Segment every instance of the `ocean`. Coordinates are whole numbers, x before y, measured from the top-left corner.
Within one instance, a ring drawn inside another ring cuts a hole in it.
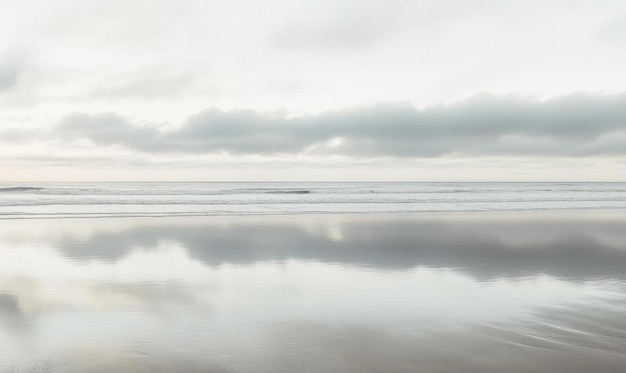
[[[0,184],[0,372],[359,372],[520,372],[541,373],[623,372],[626,364],[626,189],[625,183],[44,183]]]
[[[22,183],[0,184],[0,219],[20,218],[103,217],[143,216],[191,216],[281,214],[404,213],[418,212],[554,210],[591,209],[626,209],[626,183],[366,183],[239,183],[205,182],[201,183]]]

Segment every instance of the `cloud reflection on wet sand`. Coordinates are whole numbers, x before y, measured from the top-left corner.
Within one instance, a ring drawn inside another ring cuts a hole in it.
[[[468,214],[235,217],[156,219],[93,219],[89,221],[58,220],[35,227],[32,221],[5,222],[0,233],[0,369],[71,371],[127,370],[238,371],[477,371],[523,370],[533,372],[619,371],[626,362],[626,325],[621,317],[626,309],[626,216],[617,214],[482,214]]]

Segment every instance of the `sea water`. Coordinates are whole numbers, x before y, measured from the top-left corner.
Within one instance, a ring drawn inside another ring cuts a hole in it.
[[[0,218],[112,217],[127,216],[202,216],[240,214],[249,214],[372,213],[426,212],[433,211],[501,211],[580,209],[626,209],[626,183],[258,183],[156,183],[0,183]]]
[[[0,187],[0,372],[273,372],[623,372],[626,364],[626,237],[625,184],[611,183],[135,183],[11,184]]]

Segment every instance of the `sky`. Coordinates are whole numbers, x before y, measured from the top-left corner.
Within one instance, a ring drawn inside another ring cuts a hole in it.
[[[189,180],[226,181],[626,181],[626,2],[619,0],[471,0],[227,0],[25,0],[20,2],[0,0],[0,182],[28,181]]]

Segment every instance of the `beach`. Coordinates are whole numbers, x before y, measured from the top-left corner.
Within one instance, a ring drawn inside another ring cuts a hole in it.
[[[626,1],[299,0],[295,1],[117,0],[0,1],[0,373],[141,373],[145,372],[310,373],[626,373]]]
[[[353,372],[488,372],[511,371],[538,372],[621,372],[626,362],[626,216],[623,210],[571,210],[563,211],[531,211],[319,214],[140,217],[106,217],[94,219],[6,219],[0,225],[0,371],[78,371]]]

